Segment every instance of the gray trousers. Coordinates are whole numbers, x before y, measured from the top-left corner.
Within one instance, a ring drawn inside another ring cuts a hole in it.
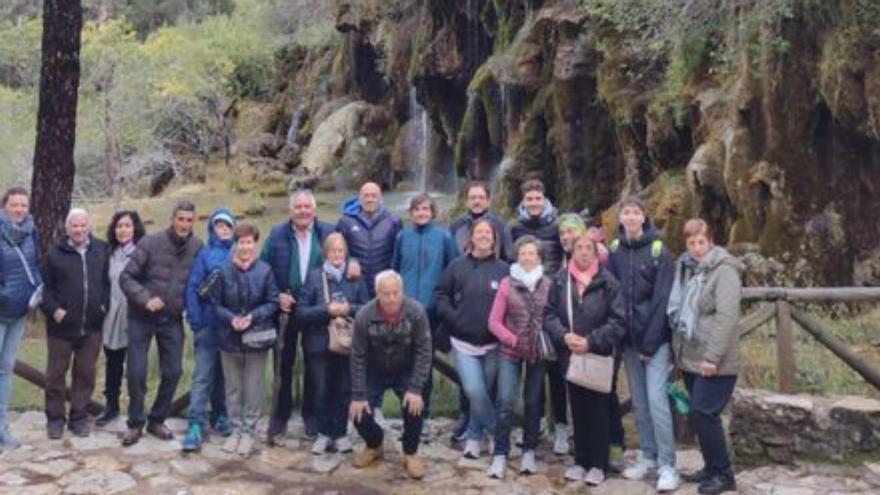
[[[267,350],[259,352],[237,353],[221,352],[222,367],[225,381],[226,404],[232,429],[237,434],[245,434],[254,435],[257,423],[261,416],[264,393],[264,375],[268,354]]]

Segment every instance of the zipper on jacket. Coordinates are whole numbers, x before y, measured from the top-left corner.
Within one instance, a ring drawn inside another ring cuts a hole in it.
[[[419,240],[418,243],[417,271],[416,285],[415,294],[417,298],[421,290],[421,276],[423,259],[422,258],[423,244],[422,246],[423,236],[424,231],[420,234],[416,226],[416,231]]]
[[[87,316],[88,292],[89,292],[88,281],[88,271],[86,259],[88,250],[88,246],[85,252],[82,253],[81,256],[83,272],[83,284],[84,288],[82,318],[81,332],[81,336],[85,336],[85,328]]]

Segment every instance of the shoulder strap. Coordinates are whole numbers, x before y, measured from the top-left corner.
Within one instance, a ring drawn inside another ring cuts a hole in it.
[[[29,281],[32,286],[36,287],[37,283],[35,278],[31,270],[23,253],[18,245],[13,244],[14,249],[21,261],[24,269],[27,275]]]
[[[566,304],[567,311],[569,323],[569,332],[574,333],[573,310],[573,306],[571,285],[571,276],[566,269],[565,273],[567,281],[566,286],[567,299]]]
[[[660,256],[662,252],[663,244],[661,239],[654,239],[651,244],[651,254],[653,259],[657,260]]]
[[[616,252],[620,245],[620,241],[619,238],[614,238],[608,245],[609,252],[613,253]]]
[[[330,304],[329,286],[326,272],[322,268],[321,274],[323,290],[323,294],[325,299],[325,304]]]

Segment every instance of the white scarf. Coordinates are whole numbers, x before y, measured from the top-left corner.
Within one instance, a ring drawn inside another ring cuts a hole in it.
[[[544,273],[542,264],[538,264],[532,271],[528,272],[518,263],[514,263],[510,268],[510,276],[524,284],[530,292],[534,292],[537,285]]]

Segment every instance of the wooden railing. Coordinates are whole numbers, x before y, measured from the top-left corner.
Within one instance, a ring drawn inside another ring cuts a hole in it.
[[[780,393],[793,393],[796,373],[793,331],[795,322],[817,341],[827,348],[868,383],[880,390],[880,369],[860,358],[848,345],[837,338],[833,333],[802,309],[794,307],[792,303],[863,303],[880,301],[880,288],[854,287],[814,288],[754,287],[743,288],[743,301],[759,302],[758,307],[740,320],[740,338],[744,338],[774,317],[776,321],[777,389]]]

